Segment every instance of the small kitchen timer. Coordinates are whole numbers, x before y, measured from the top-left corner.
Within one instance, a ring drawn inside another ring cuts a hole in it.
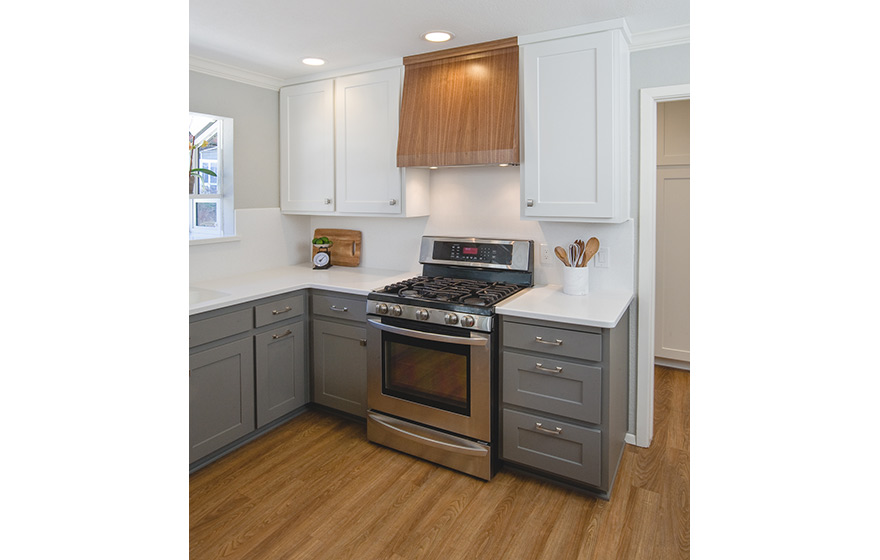
[[[313,240],[313,246],[315,247],[316,251],[313,256],[313,269],[326,269],[331,266],[330,249],[332,243],[325,237],[323,238],[318,238]]]

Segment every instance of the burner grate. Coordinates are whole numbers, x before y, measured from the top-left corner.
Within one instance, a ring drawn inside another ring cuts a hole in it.
[[[485,307],[490,306],[515,293],[522,288],[518,285],[501,282],[489,282],[480,280],[443,277],[433,277],[420,276],[386,286],[379,293],[395,294],[402,298],[455,303]]]

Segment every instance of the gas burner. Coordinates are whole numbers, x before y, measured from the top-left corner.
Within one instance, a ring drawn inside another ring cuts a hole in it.
[[[490,306],[520,290],[522,286],[500,282],[496,282],[448,277],[434,277],[419,276],[386,286],[378,293],[391,294],[406,299],[454,303],[484,307]]]

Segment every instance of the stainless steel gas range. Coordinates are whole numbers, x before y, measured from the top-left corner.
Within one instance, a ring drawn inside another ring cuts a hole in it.
[[[498,348],[495,305],[533,284],[533,241],[443,237],[422,237],[419,261],[423,266],[422,275],[371,292],[367,298],[368,403],[367,432],[369,440],[486,480],[493,476],[496,464]]]

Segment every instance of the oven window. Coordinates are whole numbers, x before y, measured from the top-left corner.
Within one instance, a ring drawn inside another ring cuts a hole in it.
[[[470,348],[465,346],[422,340],[390,333],[384,333],[384,364],[383,393],[399,398],[465,415],[470,414]]]

